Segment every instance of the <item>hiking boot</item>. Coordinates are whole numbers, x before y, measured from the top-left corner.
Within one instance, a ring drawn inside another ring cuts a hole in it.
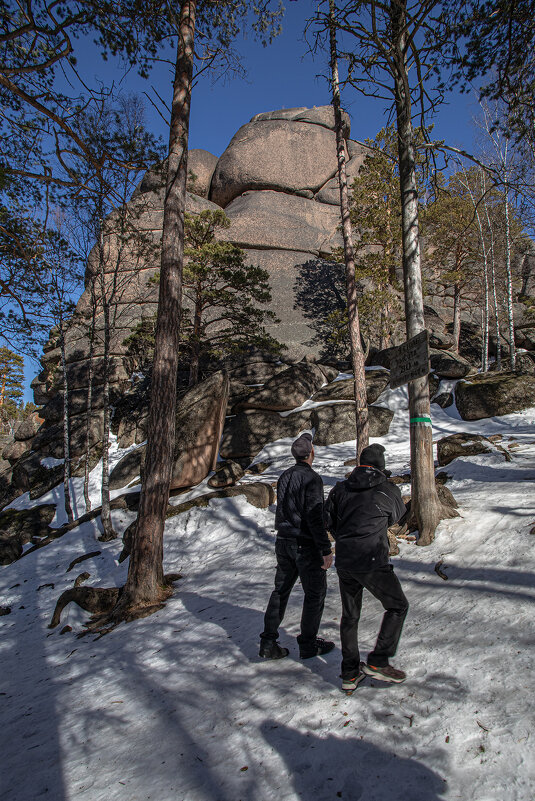
[[[352,678],[342,678],[342,690],[346,692],[350,692],[354,691],[361,682],[366,678],[366,674],[361,670]]]
[[[273,640],[262,640],[260,644],[259,656],[263,658],[272,660],[281,659],[289,655],[289,649],[280,646],[279,643]]]
[[[381,681],[393,683],[400,683],[406,680],[406,673],[390,665],[379,667],[375,667],[368,664],[362,663],[362,669],[366,675],[371,676]]]
[[[312,648],[300,649],[300,659],[306,659],[318,656],[323,655],[333,650],[335,646],[334,642],[324,640],[321,638],[316,638],[315,644]]]

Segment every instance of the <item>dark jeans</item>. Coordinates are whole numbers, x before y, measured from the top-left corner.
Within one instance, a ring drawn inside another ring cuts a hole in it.
[[[378,667],[383,667],[389,664],[389,658],[395,654],[409,606],[398,579],[391,564],[366,573],[360,573],[337,568],[342,605],[342,614],[340,628],[342,655],[342,678],[353,678],[358,671],[360,660],[358,641],[358,626],[361,612],[363,588],[367,589],[372,595],[380,601],[385,610],[380,630],[374,650],[368,656],[368,664]]]
[[[268,640],[277,640],[279,626],[284,616],[291,591],[298,577],[300,578],[304,593],[304,599],[301,620],[301,631],[297,639],[302,652],[314,646],[323,611],[327,585],[326,571],[322,568],[323,560],[316,548],[298,545],[294,540],[277,538],[275,545],[277,564],[275,579],[275,588],[272,593],[264,617],[264,630],[260,638]]]

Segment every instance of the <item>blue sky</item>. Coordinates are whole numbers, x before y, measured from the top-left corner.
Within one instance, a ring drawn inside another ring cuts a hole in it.
[[[222,153],[237,130],[257,113],[284,108],[323,105],[330,103],[329,87],[326,80],[327,58],[326,54],[307,55],[308,47],[302,35],[306,19],[311,16],[316,3],[311,0],[287,1],[282,34],[269,46],[264,48],[250,36],[237,41],[246,77],[213,82],[208,78],[200,80],[193,94],[190,125],[190,148],[203,148],[218,156]],[[88,41],[78,43],[78,65],[89,83],[93,79],[108,85],[113,81],[125,91],[145,92],[156,100],[152,86],[165,101],[170,103],[173,72],[167,65],[160,65],[152,71],[148,80],[141,79],[134,70],[126,72],[112,62],[103,62],[93,45]],[[472,149],[474,135],[471,120],[478,110],[473,97],[452,92],[446,99],[434,121],[434,134],[454,145]],[[357,139],[373,138],[386,122],[388,109],[383,101],[362,97],[352,89],[344,93],[342,101],[351,118],[351,137]],[[167,141],[168,131],[164,122],[147,102],[148,124]],[[26,358],[25,401],[34,400],[29,384],[40,368]]]

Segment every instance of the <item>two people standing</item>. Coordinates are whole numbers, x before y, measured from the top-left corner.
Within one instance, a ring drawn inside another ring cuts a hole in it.
[[[406,675],[389,664],[389,659],[395,654],[408,608],[408,603],[390,563],[387,529],[401,518],[405,510],[399,489],[388,481],[385,475],[384,447],[375,443],[362,451],[360,463],[346,480],[337,483],[330,493],[324,508],[322,479],[312,468],[314,453],[311,434],[303,434],[293,444],[292,453],[297,463],[281,475],[277,486],[276,539],[277,568],[274,588],[266,611],[260,649],[260,657],[275,659],[286,657],[289,651],[278,644],[278,628],[283,618],[290,592],[299,576],[303,585],[304,599],[300,634],[298,638],[301,659],[327,653],[335,646],[317,637],[326,593],[326,571],[333,561],[327,531],[331,532],[336,544],[336,562],[342,605],[340,632],[342,651],[342,689],[352,691],[367,674],[388,682],[402,682]],[[360,661],[358,630],[364,589],[368,589],[382,604],[385,611],[376,644],[366,663]]]

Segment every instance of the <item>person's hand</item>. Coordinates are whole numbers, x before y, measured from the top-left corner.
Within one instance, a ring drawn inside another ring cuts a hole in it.
[[[323,555],[323,563],[322,568],[326,570],[330,568],[332,565],[333,561],[333,557],[332,553],[331,553],[327,555]]]

